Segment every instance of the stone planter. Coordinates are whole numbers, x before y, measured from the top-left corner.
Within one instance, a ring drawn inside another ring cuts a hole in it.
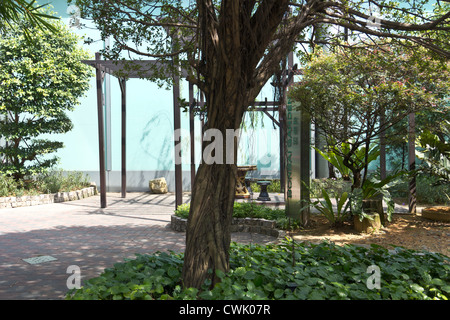
[[[356,215],[354,217],[354,228],[357,232],[362,233],[371,233],[380,229],[381,227],[381,223],[380,216],[378,213],[374,213],[371,215],[372,219],[367,218],[363,218],[362,222],[361,220],[360,222],[360,217]]]
[[[5,208],[12,208],[32,206],[39,205],[64,202],[69,201],[78,200],[92,196],[97,194],[97,190],[95,184],[90,187],[84,188],[80,190],[68,192],[60,192],[52,194],[44,194],[32,196],[12,197],[0,197],[0,209]]]
[[[450,207],[446,206],[440,206],[438,207],[429,207],[422,209],[422,217],[427,218],[425,219],[435,220],[439,221],[450,222]]]
[[[377,213],[379,215],[380,221],[382,226],[386,226],[388,221],[386,213],[384,212],[382,199],[364,199],[362,205],[362,209],[363,207],[364,212],[371,214]]]
[[[279,239],[283,239],[286,235],[284,231],[276,229],[276,222],[272,220],[261,219],[255,218],[232,218],[231,232],[245,232],[256,233],[270,236],[275,237]],[[181,232],[185,232],[187,224],[187,219],[180,218],[175,215],[171,215],[171,222],[170,226],[173,230]]]

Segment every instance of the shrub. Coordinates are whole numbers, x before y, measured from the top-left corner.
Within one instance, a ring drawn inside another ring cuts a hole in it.
[[[232,243],[230,250],[230,262],[231,270],[226,274],[217,270],[217,274],[222,280],[211,289],[206,281],[201,291],[193,288],[183,288],[181,276],[183,261],[183,253],[162,253],[158,252],[153,255],[139,255],[134,259],[115,264],[113,268],[108,268],[98,277],[88,280],[81,289],[69,291],[66,298],[75,300],[148,299],[202,299],[207,300],[240,299],[270,299],[274,300],[287,299],[312,300],[323,299],[358,300],[427,300],[431,299],[446,300],[450,297],[450,271],[449,258],[441,254],[426,252],[419,252],[398,247],[393,250],[388,250],[378,245],[373,245],[369,248],[352,245],[339,246],[328,242],[317,244],[285,242],[278,245],[245,245]],[[369,289],[367,284],[371,275],[368,271],[368,267],[376,265],[380,268],[380,288]]]
[[[5,197],[17,195],[15,194],[18,193],[18,183],[13,179],[15,178],[0,173],[0,197]]]
[[[419,174],[416,179],[416,187],[417,203],[421,204],[430,205],[435,205],[450,204],[450,199],[446,195],[450,195],[449,184],[436,184],[440,178],[426,174]],[[409,181],[406,176],[401,183],[393,187],[392,192],[393,197],[402,198],[407,198],[409,190]]]
[[[76,190],[84,188],[89,186],[90,184],[88,175],[86,175],[81,172],[75,172],[77,171],[63,173],[65,172],[61,170],[56,170],[46,174],[42,174],[36,178],[36,185],[42,192],[46,193],[67,192]]]
[[[336,209],[334,206],[329,195],[325,189],[322,189],[322,197],[324,200],[317,199],[316,201],[309,201],[307,206],[311,206],[317,209],[321,215],[322,215],[330,222],[332,226],[337,226],[342,225],[347,218],[350,213],[350,206],[349,195],[347,192],[342,193],[342,195],[338,195],[335,197],[336,203]]]
[[[270,193],[281,193],[281,185],[280,180],[276,179],[272,180],[266,180],[271,182],[272,183],[267,186],[267,191]],[[259,193],[261,190],[260,186],[256,183],[258,182],[254,182],[250,183],[250,185],[251,190],[255,193]]]
[[[417,176],[416,180],[417,196],[417,202],[421,204],[428,204],[432,205],[445,204],[450,204],[450,201],[446,195],[446,194],[450,195],[449,184],[444,184],[440,185],[435,183],[440,179],[436,177],[424,174],[423,174]]]
[[[41,193],[50,193],[65,192],[77,190],[90,186],[89,177],[81,172],[69,172],[65,173],[61,170],[57,170],[44,174],[37,175],[25,180],[16,180],[12,177],[5,174],[0,174],[0,197],[12,196],[33,195]]]
[[[285,211],[281,209],[276,209],[256,204],[253,202],[235,202],[233,210],[233,217],[238,218],[258,218],[270,220],[275,220],[278,228],[286,230],[291,228],[295,229],[299,227],[299,222],[293,220],[289,221],[286,217]],[[189,215],[190,204],[186,203],[179,206],[175,211],[175,215],[183,219],[187,219]]]
[[[320,179],[312,179],[310,185],[310,196],[318,198],[322,197],[322,189],[326,189],[325,190],[331,198],[336,198],[334,197],[339,196],[345,192],[350,193],[351,191],[351,181],[346,181],[342,179],[326,178]]]

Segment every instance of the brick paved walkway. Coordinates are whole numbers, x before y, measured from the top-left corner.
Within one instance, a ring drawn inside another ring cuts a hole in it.
[[[66,281],[71,274],[67,273],[67,268],[72,265],[80,267],[82,279],[87,279],[99,275],[105,267],[110,267],[117,262],[121,262],[126,258],[133,258],[136,253],[150,253],[169,250],[183,251],[185,244],[185,234],[171,230],[169,226],[170,216],[173,212],[175,198],[172,194],[158,195],[143,193],[128,193],[126,199],[122,199],[119,194],[111,193],[107,195],[108,207],[101,210],[99,195],[81,200],[47,205],[0,210],[0,299],[22,300],[27,299],[62,299],[67,291]],[[233,233],[232,241],[244,243],[271,243],[275,238],[255,234],[241,233]],[[58,260],[34,265],[29,264],[21,259],[49,255]]]

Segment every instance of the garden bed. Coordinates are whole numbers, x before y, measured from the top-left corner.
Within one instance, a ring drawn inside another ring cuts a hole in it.
[[[245,232],[256,233],[271,236],[279,239],[280,240],[284,239],[286,235],[284,231],[276,229],[276,221],[258,218],[233,218],[232,221],[231,232]],[[170,225],[173,230],[181,232],[185,232],[187,224],[187,219],[180,218],[175,215],[171,215],[171,223]]]
[[[70,201],[83,199],[97,194],[97,190],[95,186],[84,188],[79,190],[67,192],[60,192],[48,194],[34,195],[17,196],[7,197],[0,197],[0,209],[7,208],[11,208],[31,206]]]
[[[230,270],[227,274],[219,270],[214,271],[221,281],[211,288],[211,281],[207,280],[200,290],[193,288],[184,288],[182,282],[184,254],[172,252],[159,252],[149,255],[137,255],[135,259],[127,260],[122,263],[116,263],[112,268],[108,268],[98,277],[87,280],[80,289],[68,291],[67,300],[203,300],[270,300],[317,300],[321,299],[362,300],[447,300],[450,296],[450,268],[446,256],[425,252],[419,252],[397,248],[391,251],[376,245],[366,248],[359,246],[338,246],[329,242],[322,242],[318,244],[284,242],[278,245],[261,246],[257,244],[247,245],[231,243],[230,250]],[[384,270],[378,280],[378,287],[373,287],[373,276],[368,273],[374,266]]]
[[[312,214],[311,219],[311,226],[307,228],[297,230],[293,235],[296,241],[319,242],[327,239],[339,245],[348,244],[360,244],[364,245],[377,244],[385,247],[400,246],[414,250],[424,250],[441,253],[450,257],[450,222],[440,221],[435,221],[427,219],[420,214],[394,214],[392,221],[385,227],[381,227],[378,231],[368,234],[355,232],[352,222],[345,222],[342,227],[336,228],[331,228],[328,221],[324,217]]]

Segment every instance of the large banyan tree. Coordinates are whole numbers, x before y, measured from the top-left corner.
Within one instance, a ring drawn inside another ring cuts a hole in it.
[[[216,128],[226,137],[226,129],[239,129],[245,111],[253,102],[264,85],[280,68],[280,64],[297,44],[319,43],[349,46],[352,39],[359,38],[368,43],[374,38],[382,39],[401,40],[409,46],[424,46],[433,54],[446,58],[450,58],[450,46],[448,42],[448,32],[450,28],[450,6],[447,2],[405,1],[398,3],[381,0],[205,0],[190,1],[166,0],[161,1],[143,0],[70,0],[80,8],[81,18],[92,19],[104,38],[109,37],[112,41],[110,48],[104,52],[105,57],[112,59],[128,56],[123,53],[172,62],[174,73],[182,67],[189,70],[188,80],[199,88],[205,94],[207,119],[206,129]],[[214,270],[229,271],[230,228],[233,208],[236,171],[236,164],[228,164],[224,158],[222,163],[200,164],[192,190],[190,212],[187,229],[183,276],[184,286],[200,288],[206,279],[213,286],[219,279]],[[328,25],[332,27],[318,38],[317,33],[321,25]],[[154,70],[155,80],[158,76],[158,70]],[[211,142],[204,141],[203,149]]]

